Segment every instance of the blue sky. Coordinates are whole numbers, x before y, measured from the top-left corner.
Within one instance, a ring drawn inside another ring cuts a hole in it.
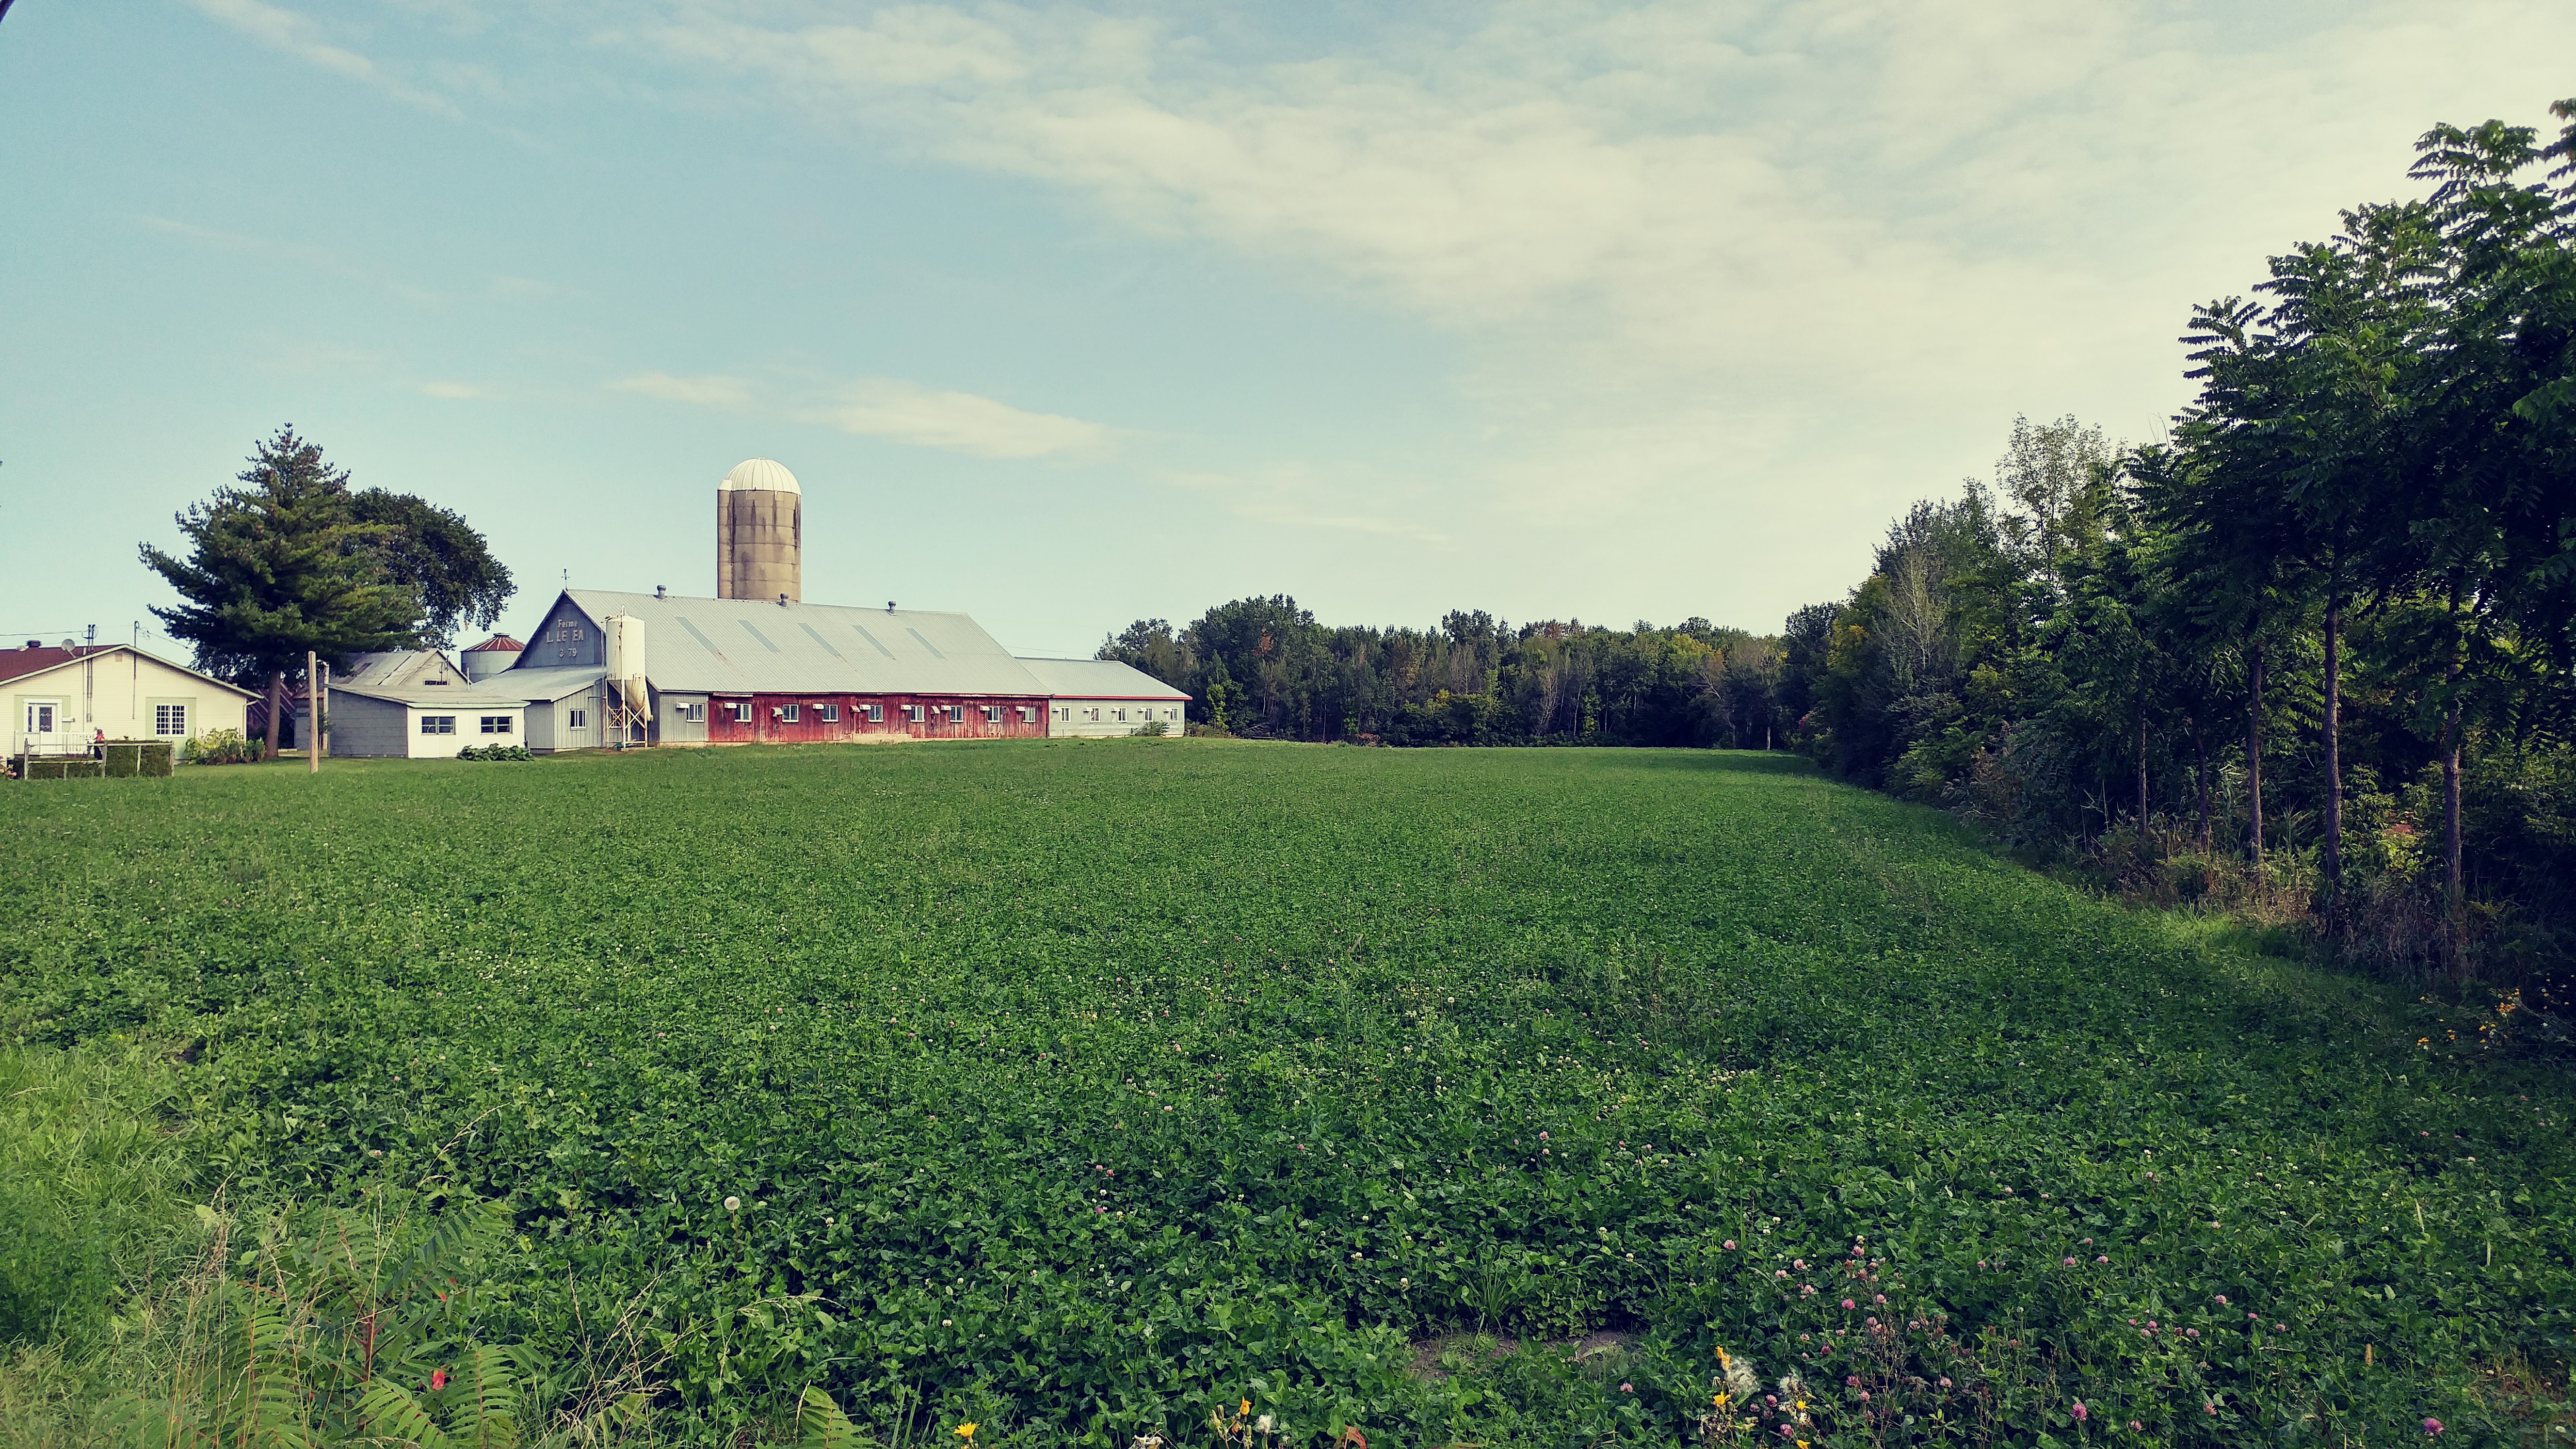
[[[519,575],[522,629],[559,584],[713,592],[713,484],[742,457],[776,457],[805,482],[806,598],[968,610],[1022,652],[1088,653],[1108,629],[1250,593],[1291,592],[1331,622],[1430,622],[1448,607],[1618,623],[1701,616],[1758,629],[1854,583],[1892,513],[1990,469],[2016,414],[2076,416],[2143,439],[2188,395],[2175,338],[2192,302],[2248,289],[2267,253],[2331,231],[2336,207],[2401,194],[2411,141],[2436,119],[2541,121],[2576,50],[2576,8],[2558,4],[1797,3],[948,7],[757,0],[18,0],[0,34],[0,638],[127,633],[164,594],[134,551],[236,470],[254,438],[291,421],[368,483],[463,510]]]

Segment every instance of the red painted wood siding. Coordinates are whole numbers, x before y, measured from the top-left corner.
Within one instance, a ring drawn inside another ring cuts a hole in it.
[[[1045,698],[978,696],[810,694],[758,694],[746,696],[710,695],[707,726],[709,743],[826,743],[868,738],[907,737],[928,739],[999,738],[1045,738],[1049,703]],[[829,722],[818,718],[820,705],[838,705],[840,719]],[[798,707],[800,718],[791,724],[774,712],[790,704]],[[883,706],[884,721],[869,723],[864,716],[869,705]],[[736,722],[734,705],[750,703],[752,716],[748,722]],[[925,718],[917,724],[906,719],[907,706],[921,705]],[[953,705],[963,708],[963,719],[952,725],[945,712]],[[989,706],[1000,708],[1000,720],[988,722],[983,711]],[[1023,706],[1032,712],[1028,720],[1019,715]]]

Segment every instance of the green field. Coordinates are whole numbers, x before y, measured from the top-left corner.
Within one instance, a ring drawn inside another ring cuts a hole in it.
[[[684,1438],[779,1422],[811,1384],[890,1437],[980,1423],[978,1442],[1210,1443],[1209,1412],[1270,1414],[1277,1443],[1321,1444],[1347,1422],[1385,1446],[1696,1439],[1723,1345],[1771,1379],[1805,1376],[1811,1442],[2355,1443],[2538,1435],[2509,1387],[2563,1369],[2576,1329],[2576,1096],[2563,1065],[2481,1045],[2464,1012],[2264,957],[2216,927],[2106,905],[1993,858],[1935,814],[1831,783],[1786,756],[1661,751],[1394,751],[1182,741],[660,752],[519,763],[238,768],[0,791],[0,1038],[30,1049],[130,1037],[185,1051],[180,1095],[204,1179],[238,1203],[434,1180],[509,1204],[517,1238],[476,1299],[484,1333],[572,1364],[623,1308],[659,1365],[654,1432]],[[1556,1344],[1605,1331],[1623,1346],[1579,1361]],[[1478,1328],[1521,1342],[1513,1354],[1450,1339]],[[1727,1436],[1783,1442],[1765,1418]]]

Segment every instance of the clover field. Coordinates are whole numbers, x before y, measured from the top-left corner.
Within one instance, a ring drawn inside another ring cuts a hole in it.
[[[1786,756],[1654,751],[1384,751],[1189,740],[661,752],[503,763],[338,762],[0,790],[0,1037],[37,1045],[133,1039],[176,1049],[201,1194],[311,1199],[388,1181],[507,1202],[516,1236],[474,1298],[482,1330],[560,1366],[626,1350],[650,1361],[655,1434],[711,1441],[786,1425],[811,1385],[888,1439],[981,1425],[974,1443],[1325,1442],[1349,1425],[1388,1445],[1640,1442],[2325,1444],[2541,1440],[2555,1431],[2528,1392],[2563,1383],[2576,1335],[2576,1086],[2491,1011],[2267,958],[2222,928],[2107,905],[1996,859],[1935,814],[1832,783]],[[1764,1381],[1720,1407],[1722,1347]]]

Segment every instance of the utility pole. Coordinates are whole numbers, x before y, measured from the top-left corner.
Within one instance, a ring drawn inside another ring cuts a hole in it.
[[[318,662],[314,651],[307,651],[307,686],[310,729],[308,739],[308,774],[317,773],[321,754],[322,710],[319,682]]]

